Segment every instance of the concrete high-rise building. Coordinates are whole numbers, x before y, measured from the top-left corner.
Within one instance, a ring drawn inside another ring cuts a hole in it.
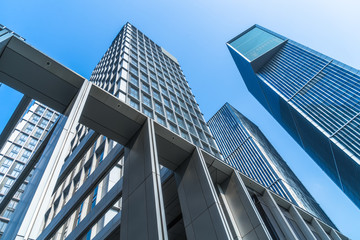
[[[265,188],[217,158],[218,150],[174,57],[153,42],[130,24],[126,23],[94,71],[90,82],[27,44],[11,33],[7,33],[0,40],[0,81],[62,114],[39,148],[44,152],[41,156],[33,157],[28,161],[28,165],[45,159],[47,164],[35,191],[28,187],[22,195],[32,195],[32,201],[16,208],[12,219],[3,235],[4,239],[122,239],[308,239],[322,238],[349,239],[338,231],[311,214]],[[21,177],[26,176],[23,170],[0,204],[0,209],[9,204],[8,200],[18,188]]]
[[[255,25],[228,42],[227,45],[248,89],[256,98],[302,147],[355,204],[360,207],[360,112],[360,75],[359,70],[353,68],[257,25]]]
[[[227,102],[221,109],[212,116],[208,122],[209,127],[222,154],[225,162],[252,179],[296,205],[306,210],[328,224],[335,227],[333,223],[300,181],[257,126]]]

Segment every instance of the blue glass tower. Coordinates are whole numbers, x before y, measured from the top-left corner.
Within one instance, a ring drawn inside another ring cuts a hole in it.
[[[360,208],[360,132],[359,128],[360,122],[360,71],[355,69],[257,25],[255,25],[226,43],[230,52],[243,78],[248,89],[257,99],[303,148],[356,205]]]
[[[329,225],[335,227],[329,218],[311,195],[282,158],[263,134],[258,127],[228,103],[226,103],[208,122],[209,127],[215,139],[224,158],[224,161],[249,177],[253,179],[274,192],[316,216]]]

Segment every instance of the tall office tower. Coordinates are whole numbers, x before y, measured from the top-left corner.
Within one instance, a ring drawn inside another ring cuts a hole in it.
[[[2,146],[0,154],[0,202],[1,202],[17,179],[24,168],[26,167],[29,160],[34,154],[38,145],[40,145],[47,133],[58,117],[57,113],[36,101],[32,101],[30,105],[26,110],[21,112],[22,116],[17,123]],[[20,201],[23,201],[23,196],[22,195],[31,179],[33,172],[31,172],[29,176],[24,181],[0,216],[0,237],[6,229],[7,225],[12,218],[12,215]]]
[[[177,60],[163,48],[159,46],[129,23],[127,23],[116,37],[107,51],[95,68],[90,79],[90,81],[114,95],[134,108],[142,112],[146,115],[189,141],[211,153],[218,156],[218,150],[215,144],[194,97]]]
[[[27,166],[45,161],[47,164],[40,181],[36,183],[32,180],[29,184],[36,184],[36,191],[31,191],[27,187],[22,195],[32,196],[32,200],[25,205],[17,207],[9,224],[3,235],[3,239],[128,239],[274,239],[349,239],[329,225],[247,177],[214,156],[217,149],[215,144],[207,151],[205,142],[198,133],[203,127],[195,123],[196,111],[190,97],[178,94],[173,100],[170,94],[185,88],[186,84],[174,86],[177,80],[162,84],[158,77],[159,85],[154,84],[151,95],[145,95],[147,83],[138,81],[139,88],[132,84],[129,73],[121,65],[130,67],[127,46],[127,32],[148,42],[150,47],[145,53],[158,57],[162,71],[168,71],[167,75],[177,77],[175,71],[161,66],[172,66],[172,61],[163,59],[165,53],[128,23],[113,43],[124,37],[120,51],[114,53],[115,59],[103,59],[104,68],[95,70],[94,75],[102,73],[106,77],[102,80],[91,78],[107,90],[101,88],[58,63],[11,34],[0,39],[0,81],[14,88],[30,98],[39,100],[62,115],[38,148],[43,153],[29,159]],[[160,111],[147,106],[142,96],[150,97],[151,103],[164,104],[163,111],[175,111],[173,119],[169,113],[163,121],[151,118]],[[183,113],[187,122],[195,125],[187,140],[179,135],[180,130],[187,134],[190,129],[180,126]],[[17,189],[20,182],[18,178],[0,204],[0,210]],[[105,68],[114,60],[120,60],[120,64]],[[176,101],[180,101],[180,112],[175,107]],[[158,68],[155,62],[146,67],[152,67]],[[161,101],[155,100],[161,91]],[[115,95],[109,93],[114,86]],[[141,53],[137,63],[140,67]],[[186,112],[191,116],[187,121]],[[172,101],[168,106],[165,100]]]
[[[360,75],[359,70],[355,69],[257,25],[255,25],[229,41],[227,45],[248,89],[257,99],[303,148],[328,175],[356,205],[360,208],[360,131],[359,127],[360,121],[359,109],[360,91]]]
[[[225,162],[232,166],[241,172],[279,195],[311,213],[331,226],[335,227],[332,222],[325,213],[282,158],[263,134],[258,127],[228,103],[226,103],[218,112],[214,114],[208,122],[209,127],[222,154]]]

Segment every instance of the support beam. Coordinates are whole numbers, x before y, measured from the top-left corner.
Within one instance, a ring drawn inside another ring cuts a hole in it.
[[[272,196],[270,192],[266,189],[263,196],[263,199],[270,210],[271,212],[286,238],[286,239],[293,240],[298,240],[298,239],[292,229],[279,207]]]
[[[187,239],[205,239],[209,240],[214,239],[232,239],[231,232],[223,212],[207,167],[205,162],[198,148],[196,148],[191,157],[186,160],[174,171],[176,182],[178,186],[178,192],[180,204],[182,212]]]
[[[38,188],[36,192],[20,228],[18,234],[25,237],[25,239],[29,238],[36,239],[42,230],[43,224],[43,218],[47,210],[50,200],[52,196],[53,188],[55,185],[62,166],[71,146],[71,141],[76,133],[76,128],[83,108],[91,87],[91,83],[87,81],[84,81],[82,86],[75,99],[74,98],[71,105],[70,103],[71,108],[66,111],[70,112],[68,118],[57,142],[53,153],[49,159],[48,165],[39,184]]]
[[[240,174],[234,170],[230,178],[222,184],[218,186],[220,193],[222,199],[226,210],[229,221],[230,226],[233,232],[234,239],[256,239],[260,240],[271,239],[271,237],[268,232],[264,223],[261,218],[242,180],[241,179]]]
[[[316,239],[312,232],[307,225],[304,220],[301,216],[297,210],[294,206],[295,205],[291,205],[289,211],[289,212],[293,218],[297,223],[302,233],[303,233],[306,238],[306,239],[311,240]]]
[[[324,230],[321,226],[317,220],[318,219],[313,218],[311,224],[314,228],[318,234],[321,238],[321,240],[331,240]]]
[[[125,148],[123,184],[122,213],[122,222],[120,230],[120,235],[122,240],[133,239],[157,239],[164,240],[168,239],[167,232],[167,228],[165,218],[159,167],[158,159],[156,149],[155,137],[152,120],[148,119],[138,133]]]

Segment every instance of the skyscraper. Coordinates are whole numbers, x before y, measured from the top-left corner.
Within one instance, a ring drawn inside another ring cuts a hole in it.
[[[215,155],[218,155],[218,151],[201,112],[188,84],[177,60],[163,48],[156,44],[140,31],[130,24],[127,23],[114,40],[109,48],[95,68],[91,77],[90,81],[114,95],[122,101],[128,104],[184,138],[198,146]]]
[[[257,25],[255,25],[228,42],[227,45],[248,89],[257,99],[303,148],[356,205],[360,208],[360,146],[360,108],[360,77],[359,70],[353,68]]]
[[[237,169],[247,176],[258,182],[279,195],[308,211],[330,225],[335,227],[332,222],[282,158],[256,125],[248,119],[227,102],[219,111],[212,116],[208,122],[209,127],[222,154],[225,162]]]
[[[208,132],[202,126],[202,120],[197,114],[197,108],[192,97],[181,93],[187,87],[179,84],[179,68],[163,55],[165,51],[151,41],[133,26],[126,23],[94,72],[90,82],[27,44],[12,34],[0,39],[0,80],[4,83],[50,107],[62,115],[39,147],[43,153],[29,159],[27,167],[45,158],[47,164],[39,182],[29,182],[37,186],[34,191],[27,187],[22,195],[31,196],[31,201],[17,207],[2,238],[7,239],[189,239],[301,239],[330,238],[349,240],[341,233],[316,217],[267,189],[218,159],[216,144],[202,139],[201,133]],[[151,102],[142,97],[148,83],[139,80],[139,68],[135,66],[144,60],[151,63],[148,67],[152,86],[149,94],[145,94]],[[26,175],[24,170],[0,204],[4,208],[6,198],[10,198]],[[133,59],[129,58],[130,50],[126,46],[130,39],[132,49],[146,44],[146,54],[133,54]],[[156,113],[162,118],[161,110],[152,109],[152,103],[164,104],[165,121],[157,120]],[[189,113],[189,123],[195,129],[183,127],[177,117],[188,119],[185,114]],[[169,83],[162,84],[159,77],[170,75]],[[170,97],[170,105],[165,102],[167,93]],[[176,109],[176,101],[180,101],[180,111]],[[161,97],[156,96],[161,86]],[[176,98],[170,96],[174,91]],[[183,107],[180,100],[184,101]]]

